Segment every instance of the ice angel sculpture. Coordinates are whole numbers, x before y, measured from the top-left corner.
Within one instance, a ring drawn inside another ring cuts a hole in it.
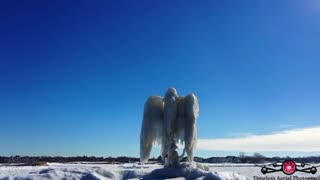
[[[142,164],[148,161],[153,143],[158,142],[161,146],[161,157],[165,162],[165,166],[170,167],[179,166],[179,156],[176,150],[178,148],[176,144],[179,143],[184,144],[182,157],[186,151],[188,159],[188,161],[192,163],[197,141],[197,122],[199,114],[199,106],[198,99],[193,93],[186,96],[179,96],[175,88],[169,88],[164,97],[158,96],[150,96],[146,102],[144,108],[143,120],[140,137],[140,160]]]

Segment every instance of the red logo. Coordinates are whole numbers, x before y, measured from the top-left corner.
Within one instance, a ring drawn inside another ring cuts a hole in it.
[[[283,162],[282,167],[283,172],[287,175],[291,175],[292,174],[296,171],[296,167],[297,167],[295,162],[291,160],[286,160],[288,161]]]

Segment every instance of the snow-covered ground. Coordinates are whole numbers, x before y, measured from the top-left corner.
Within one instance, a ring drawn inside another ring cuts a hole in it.
[[[162,168],[162,165],[150,165],[124,164],[117,165],[90,163],[49,163],[48,166],[8,166],[0,163],[0,179],[9,179],[7,180],[16,179],[18,180],[23,179],[77,179],[85,180],[108,179],[138,179],[156,169]],[[267,177],[260,172],[260,168],[250,164],[205,164],[212,173],[213,176],[208,176],[207,179],[217,179],[211,177],[216,177],[218,176],[222,179],[254,179],[253,176],[262,177]],[[306,177],[320,177],[316,174],[314,175],[296,172],[293,176]],[[266,175],[269,177],[289,177],[280,172]]]

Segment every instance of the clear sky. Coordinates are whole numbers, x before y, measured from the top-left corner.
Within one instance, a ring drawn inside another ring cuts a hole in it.
[[[320,126],[320,2],[315,0],[305,1],[291,0],[253,1],[225,1],[215,0],[193,1],[60,1],[47,1],[8,1],[0,3],[0,155],[54,155],[139,156],[139,139],[144,103],[149,95],[163,95],[169,86],[175,86],[181,96],[193,92],[200,98],[200,117],[198,123],[198,136],[202,145],[196,153],[201,156],[222,156],[230,154],[238,154],[241,149],[228,150],[202,148],[206,140],[219,140],[272,134],[281,132]],[[320,148],[318,152],[284,152],[280,155],[320,154]],[[277,149],[272,152],[264,152],[260,149],[253,149],[268,155],[278,155]],[[158,156],[160,151],[154,150],[153,155]]]

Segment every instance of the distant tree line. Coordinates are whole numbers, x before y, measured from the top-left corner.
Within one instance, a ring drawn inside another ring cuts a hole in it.
[[[131,157],[119,156],[121,157],[105,157],[85,156],[76,156],[72,157],[56,156],[0,156],[0,163],[22,163],[43,162],[58,162],[62,163],[73,162],[91,162],[112,163],[124,163],[135,162],[139,161],[139,158]],[[151,158],[150,161],[152,162],[157,161],[157,159]]]
[[[215,157],[204,158],[200,157],[196,157],[195,156],[194,161],[198,162],[207,163],[250,163],[254,164],[271,163],[280,163],[285,161],[286,160],[290,159],[296,161],[294,162],[303,163],[320,163],[320,155],[318,156],[298,157],[288,157],[290,156],[282,157],[266,157],[259,153],[255,153],[252,155],[245,155],[245,153],[240,153],[240,155],[238,156]],[[183,160],[183,162],[187,160],[186,156]]]
[[[23,163],[46,162],[58,162],[62,163],[73,162],[83,162],[81,163],[90,162],[94,162],[110,164],[126,163],[135,162],[139,162],[139,158],[135,157],[128,157],[124,156],[116,157],[106,157],[84,156],[76,156],[72,157],[56,156],[0,156],[0,163]],[[304,163],[320,163],[320,156],[298,157],[291,158],[290,156],[284,157],[265,157],[259,153],[255,153],[250,156],[244,154],[243,152],[238,156],[214,157],[205,158],[199,157],[194,157],[194,161],[198,162],[207,163],[253,163],[257,164],[262,163],[267,163],[282,162],[288,159],[291,159],[297,162]],[[160,155],[158,158],[153,158],[149,159],[149,163],[162,163]],[[187,157],[183,157],[182,161],[187,161]]]

